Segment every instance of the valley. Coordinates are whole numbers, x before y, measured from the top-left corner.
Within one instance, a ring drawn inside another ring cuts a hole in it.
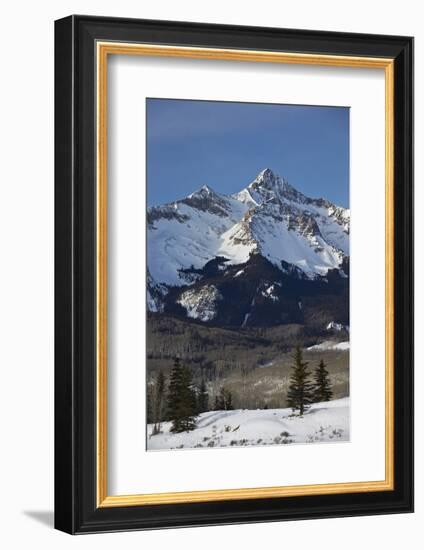
[[[215,398],[223,387],[232,393],[233,406],[237,408],[278,408],[287,406],[287,394],[291,368],[293,364],[293,348],[301,343],[304,360],[309,362],[311,372],[322,358],[326,362],[335,398],[349,396],[349,344],[337,349],[337,343],[348,341],[349,335],[345,330],[336,331],[330,330],[319,332],[299,324],[295,324],[235,330],[214,327],[157,314],[150,314],[147,326],[147,380],[152,384],[161,370],[168,379],[176,357],[179,357],[183,363],[192,370],[194,384],[198,387],[205,379],[212,408]],[[332,342],[336,349],[309,349],[323,342]]]

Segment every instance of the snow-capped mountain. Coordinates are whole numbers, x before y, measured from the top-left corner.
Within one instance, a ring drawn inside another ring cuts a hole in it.
[[[163,311],[165,296],[171,296],[174,303],[185,309],[187,316],[206,322],[218,318],[217,311],[225,301],[220,283],[223,277],[245,278],[242,274],[256,256],[266,260],[267,270],[273,273],[275,288],[283,284],[284,277],[293,277],[298,280],[328,282],[328,274],[337,273],[339,278],[347,278],[346,268],[349,252],[349,210],[335,205],[325,199],[310,199],[268,168],[261,172],[248,186],[232,196],[217,193],[210,186],[204,186],[182,200],[148,209],[148,306],[151,311]],[[277,299],[270,290],[267,298],[275,303]],[[259,286],[261,274],[253,269]],[[250,302],[255,298],[249,295]]]

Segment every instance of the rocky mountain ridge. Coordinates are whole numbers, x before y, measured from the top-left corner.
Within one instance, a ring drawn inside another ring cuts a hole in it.
[[[204,186],[184,199],[158,207],[150,207],[147,212],[148,234],[148,270],[147,291],[149,311],[170,313],[200,322],[242,327],[246,326],[295,322],[304,323],[312,303],[322,306],[323,296],[332,297],[328,302],[331,311],[325,317],[330,322],[348,323],[348,302],[349,229],[350,211],[321,198],[315,199],[306,196],[269,169],[265,169],[245,188],[231,196],[218,193],[208,186]]]

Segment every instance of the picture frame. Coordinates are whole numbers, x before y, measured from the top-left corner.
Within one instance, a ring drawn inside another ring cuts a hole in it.
[[[413,512],[413,39],[409,37],[355,34],[317,31],[110,18],[73,15],[55,22],[55,528],[73,534],[114,531]],[[107,177],[108,173],[107,125],[108,115],[108,60],[113,55],[189,59],[204,63],[212,60],[319,67],[339,67],[380,69],[384,72],[385,98],[385,383],[384,479],[363,481],[223,489],[218,486],[211,490],[115,495],[108,494],[108,426],[107,391],[108,309],[107,305],[108,231]]]

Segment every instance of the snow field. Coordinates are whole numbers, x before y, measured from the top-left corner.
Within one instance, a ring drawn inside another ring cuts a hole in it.
[[[329,341],[325,341],[321,343],[307,348],[308,351],[317,351],[315,352],[324,351],[346,351],[350,349],[350,341],[339,342]]]
[[[190,432],[176,433],[170,432],[171,422],[163,422],[162,427],[162,433],[151,436],[153,425],[149,424],[147,428],[147,450],[219,448],[237,446],[277,445],[306,443],[315,443],[349,441],[349,415],[350,401],[348,397],[328,402],[313,404],[303,417],[294,414],[290,408],[280,409],[219,411],[209,411],[198,416],[196,429]]]

